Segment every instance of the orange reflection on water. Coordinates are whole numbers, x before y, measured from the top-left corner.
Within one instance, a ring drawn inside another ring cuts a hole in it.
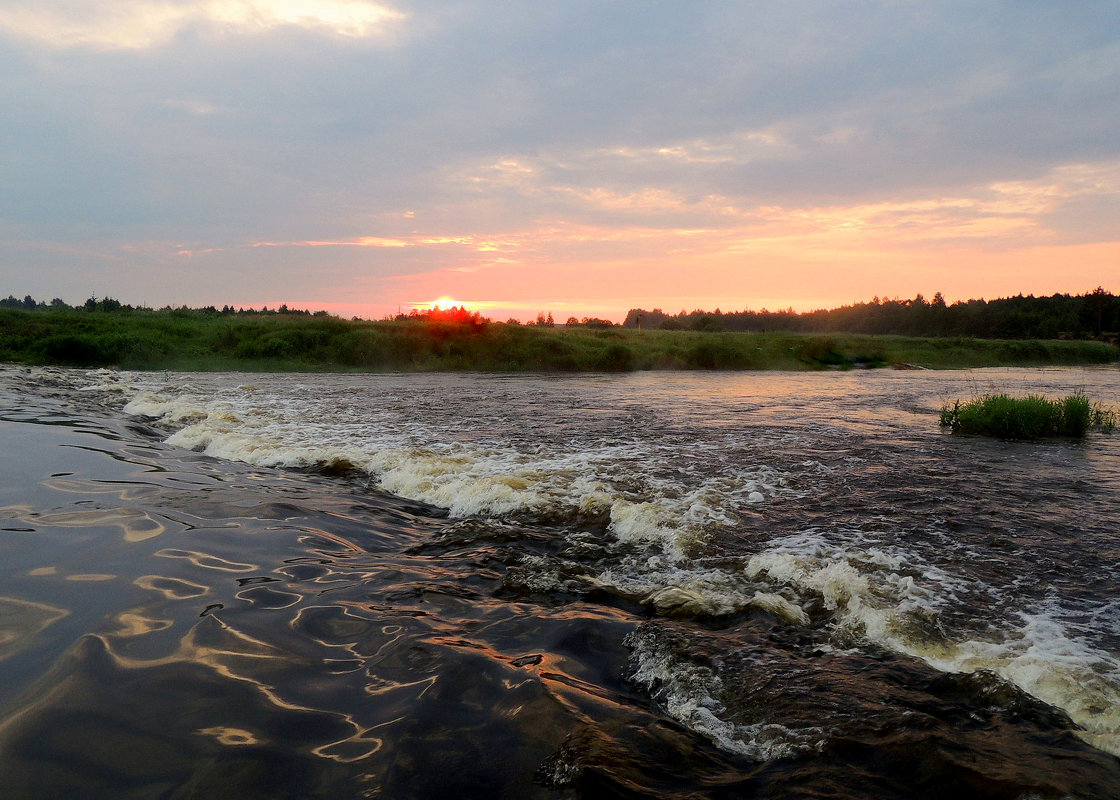
[[[150,618],[134,612],[125,612],[118,615],[116,620],[121,627],[110,635],[121,638],[128,638],[140,636],[169,629],[173,624],[172,620],[164,619]]]
[[[141,588],[157,592],[170,600],[179,600],[190,599],[202,596],[210,592],[210,587],[177,578],[154,575],[143,575],[134,580],[134,584]]]
[[[261,744],[265,741],[256,735],[244,729],[220,726],[198,729],[197,734],[210,736],[214,738],[220,743],[227,746],[241,746]]]
[[[260,569],[255,565],[229,561],[220,557],[195,551],[168,548],[158,551],[154,555],[160,557],[179,559],[184,559],[196,566],[202,568],[234,573],[244,573]]]
[[[255,687],[268,702],[278,709],[329,715],[353,731],[352,735],[336,739],[313,748],[311,752],[322,758],[344,763],[358,761],[375,753],[383,747],[383,739],[369,735],[371,730],[400,721],[396,719],[371,727],[362,725],[350,713],[341,713],[293,702],[283,697],[274,680],[289,670],[291,653],[247,634],[210,615],[192,628],[180,639],[176,651],[158,658],[142,659],[126,655],[114,640],[117,636],[96,635],[119,668],[128,670],[149,669],[181,663],[189,663],[207,667],[222,677],[250,684]],[[213,726],[196,731],[201,734],[215,737],[223,744],[234,746],[258,743],[262,740],[247,729],[224,726]],[[142,624],[150,622],[136,617],[135,622]]]
[[[159,535],[166,530],[165,526],[143,511],[123,507],[119,508],[95,509],[41,514],[29,511],[23,518],[26,523],[60,527],[82,528],[116,526],[122,529],[125,540],[131,542],[141,542]]]

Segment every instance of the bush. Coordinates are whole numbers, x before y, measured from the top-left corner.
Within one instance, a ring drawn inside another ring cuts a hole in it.
[[[799,359],[805,363],[818,367],[835,367],[849,365],[848,361],[838,348],[837,342],[832,337],[815,337],[804,340],[796,348],[795,353]]]
[[[627,371],[633,368],[634,352],[625,344],[615,342],[608,345],[601,354],[599,361],[599,368],[608,371]]]
[[[733,345],[733,341],[726,338],[705,338],[694,343],[685,353],[685,360],[687,367],[695,369],[738,369],[750,367],[750,359],[741,347],[737,348]]]
[[[49,336],[39,342],[36,348],[44,363],[71,366],[102,366],[108,363],[96,337],[81,333],[61,333]]]
[[[959,401],[951,408],[944,406],[940,413],[940,424],[956,433],[971,435],[987,435],[1007,440],[1040,438],[1049,436],[1084,437],[1092,427],[1110,433],[1115,424],[1116,414],[1092,403],[1082,393],[1076,393],[1061,400],[1050,400],[1037,394],[1019,398],[1012,398],[1004,394],[988,395],[961,405]]]

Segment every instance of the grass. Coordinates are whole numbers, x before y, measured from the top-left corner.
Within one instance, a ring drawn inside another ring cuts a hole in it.
[[[992,394],[974,399],[962,405],[958,400],[952,407],[944,406],[940,413],[940,424],[956,433],[971,435],[985,435],[1011,440],[1057,437],[1083,438],[1091,428],[1110,434],[1116,423],[1116,413],[1090,401],[1079,391],[1060,400],[1053,400],[1037,395],[1014,398],[1004,394]]]
[[[187,310],[139,311],[36,310],[0,309],[0,361],[85,367],[111,366],[138,370],[348,371],[620,371],[666,369],[808,370],[865,368],[906,365],[935,369],[998,366],[1082,365],[1117,362],[1120,352],[1115,345],[1093,341],[1030,341],[855,335],[818,336],[792,333],[740,333],[621,329],[549,328],[465,319],[346,320],[329,316],[288,314],[234,315]]]

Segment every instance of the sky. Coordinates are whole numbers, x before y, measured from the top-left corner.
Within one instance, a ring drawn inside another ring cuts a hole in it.
[[[620,320],[629,309],[828,309],[873,298],[942,294],[948,300],[1120,289],[1120,3],[1109,1],[806,0],[752,1],[415,0],[0,0],[0,293],[80,303],[92,295],[138,305],[288,306],[375,318],[450,297],[495,319],[588,316]]]

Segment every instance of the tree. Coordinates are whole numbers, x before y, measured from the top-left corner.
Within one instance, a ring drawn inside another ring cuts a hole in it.
[[[1103,286],[1098,286],[1087,298],[1089,301],[1089,306],[1096,311],[1096,332],[1099,337],[1103,330],[1102,322],[1103,318],[1103,310],[1108,299],[1111,299],[1111,295],[1103,289]]]
[[[718,332],[724,330],[724,326],[717,308],[717,312],[711,314],[703,313],[696,316],[692,319],[691,326],[692,330],[704,332]]]

